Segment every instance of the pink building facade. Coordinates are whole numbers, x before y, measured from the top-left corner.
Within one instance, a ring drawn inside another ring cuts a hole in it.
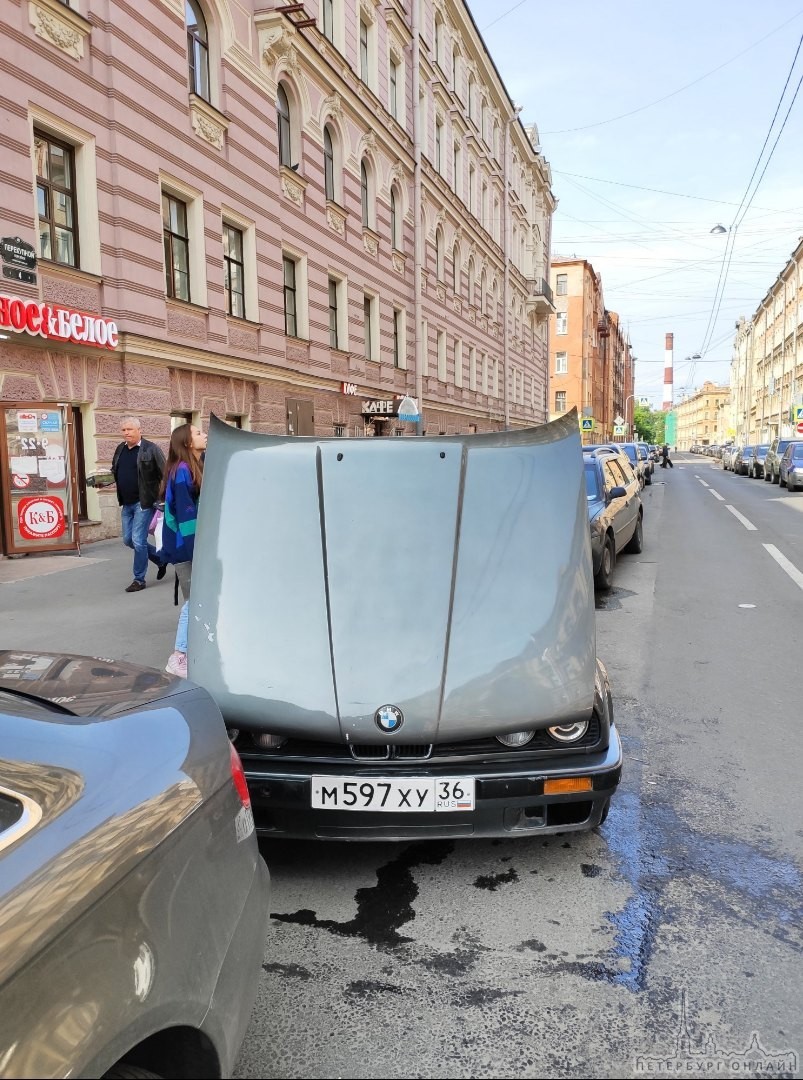
[[[211,413],[254,431],[331,436],[454,434],[536,423],[547,419],[551,177],[533,128],[524,129],[464,4],[435,1],[319,0],[290,15],[260,0],[70,0],[0,0],[0,30],[4,40],[0,230],[5,240],[0,310],[30,313],[28,323],[0,318],[0,405],[63,403],[69,408],[82,536],[90,540],[118,532],[115,496],[86,487],[86,477],[109,466],[123,416],[138,415],[146,436],[165,444],[172,427],[188,418],[205,426]],[[420,425],[398,420],[398,401],[407,394],[420,404]],[[37,261],[18,256],[30,244]]]

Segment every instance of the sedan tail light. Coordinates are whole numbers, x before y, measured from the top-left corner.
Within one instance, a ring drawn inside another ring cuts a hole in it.
[[[250,796],[245,775],[239,754],[232,743],[230,743],[230,754],[232,778],[236,789],[242,803],[243,807],[250,808],[251,803]]]

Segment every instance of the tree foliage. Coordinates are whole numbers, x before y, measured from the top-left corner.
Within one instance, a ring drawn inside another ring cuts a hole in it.
[[[639,434],[640,440],[648,443],[661,445],[664,441],[665,417],[664,412],[654,412],[648,407],[639,405],[634,408],[634,428]]]

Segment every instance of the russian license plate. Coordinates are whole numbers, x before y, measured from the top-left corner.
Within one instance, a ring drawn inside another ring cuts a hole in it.
[[[356,780],[344,777],[314,775],[312,779],[311,806],[315,809],[416,813],[471,811],[475,808],[475,778],[376,778]]]

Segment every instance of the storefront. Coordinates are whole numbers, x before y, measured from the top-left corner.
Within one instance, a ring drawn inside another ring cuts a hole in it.
[[[0,547],[5,555],[77,549],[80,543],[79,526],[83,498],[77,480],[83,455],[80,431],[76,430],[76,408],[62,400],[5,400],[0,407]],[[7,341],[13,333],[27,344],[88,346],[95,349],[114,350],[118,344],[118,330],[114,322],[101,316],[54,304],[0,294],[0,332]]]

